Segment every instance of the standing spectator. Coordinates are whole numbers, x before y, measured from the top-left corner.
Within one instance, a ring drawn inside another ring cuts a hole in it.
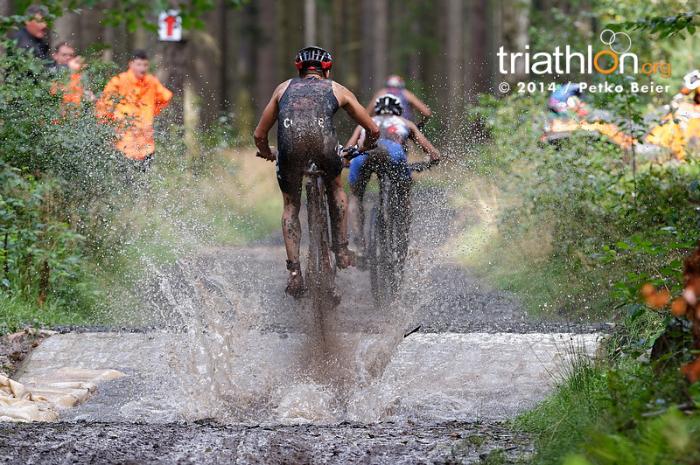
[[[27,8],[25,15],[31,19],[27,20],[24,26],[10,37],[17,42],[17,49],[30,51],[35,57],[47,63],[47,65],[51,63],[51,59],[49,55],[50,49],[48,38],[49,31],[46,19],[48,16],[48,9],[42,5],[32,5]]]
[[[79,107],[84,98],[88,101],[95,101],[95,95],[85,86],[83,72],[84,66],[84,62],[81,56],[75,55],[75,49],[67,43],[61,43],[55,50],[53,55],[54,59],[54,65],[53,69],[58,79],[51,88],[52,95],[61,91],[64,107]]]
[[[133,160],[136,169],[143,172],[147,171],[153,158],[155,150],[154,131],[153,125],[155,117],[168,105],[172,97],[172,92],[163,86],[156,77],[148,73],[149,65],[148,57],[145,51],[139,50],[133,52],[128,65],[128,70],[112,78],[106,86],[102,95],[97,103],[97,112],[100,117],[110,119],[117,123],[118,139],[116,146],[128,159]]]
[[[76,51],[74,47],[67,42],[61,42],[55,46],[52,56],[53,61],[52,65],[52,69],[58,72],[67,70],[69,63],[72,59],[76,57]]]

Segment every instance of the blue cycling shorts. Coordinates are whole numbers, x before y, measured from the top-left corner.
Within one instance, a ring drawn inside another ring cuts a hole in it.
[[[398,165],[404,165],[405,169],[404,174],[407,181],[411,176],[408,166],[406,154],[402,145],[394,141],[386,139],[381,139],[376,143],[386,149],[392,162]],[[367,160],[368,156],[365,152],[350,161],[349,174],[349,184],[354,185],[362,181],[366,182],[371,174],[366,172],[363,168]]]

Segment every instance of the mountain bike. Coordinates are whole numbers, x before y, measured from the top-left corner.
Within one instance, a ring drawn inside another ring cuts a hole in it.
[[[336,268],[335,257],[332,251],[330,228],[331,228],[327,197],[325,178],[325,173],[317,167],[312,161],[304,172],[307,207],[309,238],[308,255],[306,276],[308,292],[316,308],[330,303],[334,306],[338,304],[340,300],[335,288],[335,276]]]
[[[306,293],[312,298],[314,307],[320,309],[329,303],[334,307],[340,302],[340,298],[335,289],[335,279],[336,265],[335,256],[332,250],[330,217],[328,209],[326,174],[311,160],[303,172],[303,183],[306,192],[309,239],[306,273]],[[341,146],[337,146],[338,156],[342,156],[344,150]],[[273,149],[273,155],[277,158],[277,151]],[[266,157],[262,157],[258,152],[257,156],[273,161]]]
[[[411,219],[410,197],[412,181],[409,173],[424,171],[435,165],[435,162],[399,163],[391,160],[385,150],[378,148],[368,152],[370,156],[367,161],[367,169],[376,174],[379,182],[379,194],[377,202],[371,210],[368,237],[366,241],[365,256],[367,260],[370,274],[371,289],[375,304],[379,307],[389,304],[395,300],[398,295],[402,283],[405,262],[408,250]]]

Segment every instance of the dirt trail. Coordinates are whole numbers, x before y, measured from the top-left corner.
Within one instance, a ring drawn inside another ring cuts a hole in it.
[[[284,297],[284,253],[280,240],[266,240],[246,248],[208,249],[160,274],[147,288],[148,304],[138,311],[142,324],[155,325],[155,332],[120,336],[113,333],[55,336],[38,349],[19,371],[25,375],[65,363],[106,364],[130,374],[129,378],[105,385],[92,401],[64,415],[62,424],[0,425],[0,461],[19,463],[367,463],[473,463],[497,453],[509,462],[532,452],[527,438],[509,432],[502,420],[529,407],[545,395],[572,346],[585,343],[587,353],[595,350],[595,334],[603,326],[531,321],[514,296],[487,287],[451,260],[445,244],[459,226],[443,190],[425,188],[415,192],[415,215],[405,288],[399,303],[380,311],[373,306],[366,271],[341,271],[337,281],[343,297],[340,306],[323,317],[324,346],[319,356],[317,318],[309,304]],[[420,326],[420,331],[404,339],[404,334]],[[81,352],[93,355],[78,362]]]

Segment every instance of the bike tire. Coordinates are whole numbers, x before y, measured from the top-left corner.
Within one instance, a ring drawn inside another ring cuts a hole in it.
[[[403,279],[405,264],[408,252],[409,230],[411,221],[409,208],[410,184],[401,178],[399,170],[384,172],[379,178],[380,190],[379,200],[372,210],[370,224],[367,255],[370,271],[370,280],[373,298],[377,307],[382,307],[395,301],[399,295]]]
[[[391,197],[390,180],[380,176],[380,195],[378,203],[372,210],[370,226],[370,236],[368,241],[369,251],[370,282],[375,305],[380,308],[392,302],[395,297],[393,279],[394,274],[393,249],[392,245],[393,235],[391,223]]]
[[[400,180],[393,187],[394,191],[394,195],[392,207],[392,217],[393,237],[392,246],[394,259],[393,271],[392,290],[394,296],[398,296],[403,280],[406,259],[408,254],[409,236],[411,220],[411,213],[409,204],[410,194],[410,183],[406,181]]]
[[[306,185],[309,238],[309,246],[307,266],[307,286],[315,306],[323,306],[331,299],[335,299],[335,261],[331,248],[329,230],[330,226],[324,181],[320,178],[308,180]]]
[[[371,211],[368,238],[366,244],[366,255],[370,276],[371,292],[376,305],[381,307],[382,301],[382,297],[380,290],[382,283],[379,282],[381,272],[379,264],[380,260],[378,224],[378,206],[374,206]]]
[[[388,300],[393,301],[398,296],[401,283],[403,264],[405,257],[403,253],[402,245],[405,241],[402,229],[402,219],[406,212],[402,210],[404,205],[400,195],[399,180],[393,175],[397,174],[392,172],[388,180],[383,187],[388,193],[385,200],[384,207],[385,212],[384,216],[386,225],[385,230],[385,241],[386,247],[385,258],[386,288],[385,293]]]
[[[391,296],[390,291],[391,287],[390,278],[391,274],[388,268],[390,264],[390,258],[387,254],[386,235],[386,226],[383,221],[380,208],[376,207],[372,209],[372,221],[370,225],[370,236],[368,242],[369,252],[368,257],[370,276],[370,280],[372,295],[376,306],[380,308],[391,302]]]

